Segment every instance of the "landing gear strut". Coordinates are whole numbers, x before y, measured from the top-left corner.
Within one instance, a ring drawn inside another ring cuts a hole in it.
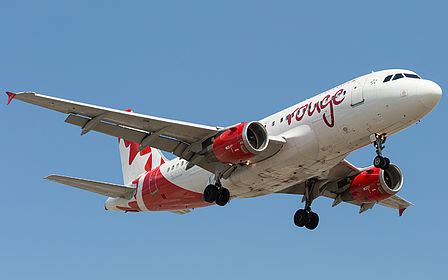
[[[297,210],[294,216],[294,222],[296,226],[301,227],[305,227],[310,230],[314,230],[318,225],[319,221],[319,217],[316,213],[311,211],[311,206],[313,199],[313,190],[316,183],[316,179],[312,179],[305,182],[305,191],[304,195],[305,201],[305,208]]]
[[[382,152],[385,147],[385,143],[387,138],[386,134],[375,134],[371,137],[374,146],[376,150],[377,155],[374,159],[373,163],[375,167],[380,168],[384,170],[388,168],[390,165],[390,160],[386,157],[382,157]]]
[[[212,203],[216,202],[216,204],[220,206],[224,206],[229,202],[230,198],[230,193],[228,189],[222,186],[220,181],[218,180],[215,184],[211,184],[206,187],[204,191],[204,201],[209,202],[207,203]]]

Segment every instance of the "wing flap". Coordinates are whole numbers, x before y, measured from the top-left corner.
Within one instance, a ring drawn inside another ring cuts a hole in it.
[[[65,176],[57,175],[48,175],[45,179],[73,187],[85,190],[110,197],[119,197],[128,199],[132,197],[135,189],[134,188],[116,184],[100,182],[77,178]]]
[[[148,134],[146,132],[110,123],[104,122],[98,122],[91,130],[95,131],[112,136],[119,137],[133,142],[140,143]],[[152,147],[163,150],[169,152],[174,152],[175,149],[181,142],[175,139],[163,137],[159,136],[152,141],[151,144]],[[76,126],[85,127],[90,120],[90,119],[85,117],[71,114],[66,118],[65,122]]]

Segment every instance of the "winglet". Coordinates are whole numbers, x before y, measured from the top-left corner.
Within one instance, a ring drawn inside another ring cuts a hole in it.
[[[15,93],[10,92],[6,92],[7,96],[8,96],[7,105],[9,105],[16,95]]]
[[[399,216],[402,216],[404,211],[407,209],[405,208],[400,208],[399,211]]]

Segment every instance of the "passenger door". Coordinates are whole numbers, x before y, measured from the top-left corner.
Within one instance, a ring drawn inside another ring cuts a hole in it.
[[[351,106],[355,106],[360,105],[365,102],[364,101],[363,89],[364,83],[366,79],[364,76],[353,83],[353,86],[351,92]]]

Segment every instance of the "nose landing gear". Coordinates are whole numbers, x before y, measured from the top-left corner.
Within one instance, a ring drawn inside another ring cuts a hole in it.
[[[380,168],[384,170],[388,168],[390,165],[390,160],[386,157],[382,157],[382,152],[385,147],[385,143],[387,138],[386,134],[375,134],[371,136],[371,139],[376,150],[377,155],[374,159],[373,163],[375,167]]]
[[[214,184],[211,184],[206,187],[204,191],[204,201],[209,202],[207,203],[212,203],[216,202],[216,204],[220,206],[224,206],[229,202],[230,198],[230,194],[229,190],[221,185],[220,181],[218,181]]]
[[[299,227],[305,227],[310,230],[314,230],[318,225],[319,221],[319,217],[317,213],[311,211],[311,206],[313,199],[313,193],[316,182],[316,180],[307,180],[305,183],[305,191],[304,195],[305,201],[305,208],[297,210],[294,216],[294,224]]]

